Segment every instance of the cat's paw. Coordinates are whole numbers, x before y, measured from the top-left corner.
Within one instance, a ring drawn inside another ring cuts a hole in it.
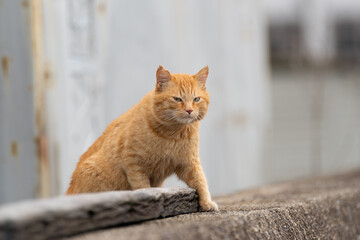
[[[201,211],[207,211],[205,212],[212,211],[219,211],[218,205],[213,201],[209,200],[210,201],[201,201],[200,203],[200,207]]]

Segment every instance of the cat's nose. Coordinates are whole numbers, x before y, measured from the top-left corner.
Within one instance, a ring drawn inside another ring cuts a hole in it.
[[[187,109],[189,110],[185,110],[189,115],[194,111],[191,109]]]

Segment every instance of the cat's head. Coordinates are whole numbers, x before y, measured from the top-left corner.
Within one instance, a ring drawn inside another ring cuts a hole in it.
[[[196,121],[203,119],[207,111],[209,103],[209,95],[206,89],[206,82],[209,70],[207,66],[202,69],[195,75],[183,74],[172,74],[162,66],[158,67],[156,75],[157,80],[156,83],[154,99],[154,107],[156,116],[164,123],[171,123],[190,124]]]

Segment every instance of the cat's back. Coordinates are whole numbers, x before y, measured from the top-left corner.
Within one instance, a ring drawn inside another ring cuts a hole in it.
[[[144,123],[145,116],[144,116],[149,109],[148,108],[151,104],[151,97],[154,92],[150,92],[144,96],[142,100],[131,108],[126,112],[114,120],[110,123],[102,134],[89,148],[80,158],[80,162],[84,160],[96,153],[104,147],[104,144],[108,144],[109,146],[113,146],[122,138],[126,138],[129,134],[129,129],[138,128],[141,126],[144,127],[143,123]]]

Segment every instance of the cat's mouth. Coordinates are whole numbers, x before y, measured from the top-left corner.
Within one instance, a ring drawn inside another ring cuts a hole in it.
[[[183,124],[189,124],[195,121],[196,119],[195,117],[191,115],[186,115],[188,116],[185,116],[178,118],[178,121]]]

